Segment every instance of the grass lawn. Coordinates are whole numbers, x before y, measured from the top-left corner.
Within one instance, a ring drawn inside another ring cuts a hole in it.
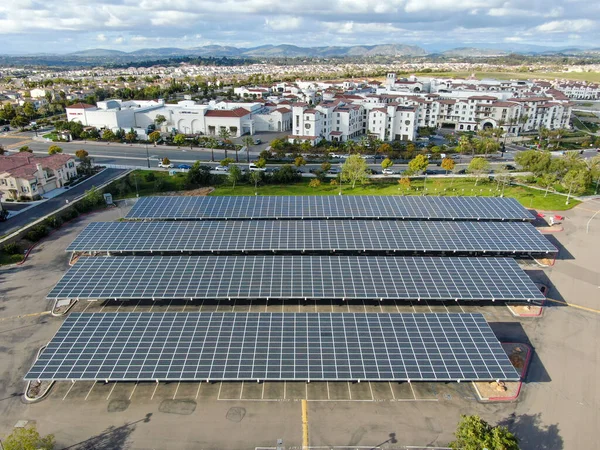
[[[451,196],[500,196],[496,183],[480,180],[476,187],[473,179],[447,179],[435,179],[429,178],[427,182],[427,195]],[[572,199],[569,205],[565,205],[566,197],[549,193],[545,198],[543,191],[520,186],[510,186],[505,188],[504,196],[516,198],[524,207],[545,210],[568,210],[581,202]],[[353,189],[346,185],[342,186],[343,195],[423,195],[424,179],[413,179],[409,190],[396,183],[384,182],[377,182],[361,186],[357,186]],[[325,184],[317,188],[308,187],[308,180],[294,185],[266,185],[258,187],[258,195],[338,195],[340,186],[333,186]],[[238,185],[234,190],[230,185],[218,186],[211,195],[255,195],[255,187],[248,185]]]
[[[119,199],[135,197],[139,192],[139,196],[145,196],[159,194],[162,192],[177,191],[181,191],[185,190],[186,173],[178,173],[172,176],[166,171],[136,170],[123,179],[112,184],[109,190],[115,199]]]
[[[50,139],[50,140],[54,141],[58,140],[58,136],[57,136],[56,132],[52,132],[50,133],[44,134],[42,137],[46,139]]]

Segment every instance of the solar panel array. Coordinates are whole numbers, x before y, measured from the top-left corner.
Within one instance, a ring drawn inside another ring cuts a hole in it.
[[[193,196],[171,197],[148,197],[140,198],[127,215],[128,219],[176,220],[273,219],[403,219],[482,220],[531,221],[535,218],[521,205],[515,199],[494,197],[453,197],[401,196],[257,196],[251,197],[237,196]]]
[[[544,300],[540,291],[513,259],[500,258],[336,256],[278,256],[163,256],[82,257],[74,264],[47,297],[51,299],[271,299],[321,299],[480,300],[502,300],[513,301]]]
[[[122,252],[202,252],[333,251],[460,252],[527,254],[556,253],[556,248],[529,223],[517,222],[374,221],[370,220],[291,220],[279,221],[256,220],[250,221],[153,222],[91,222],[67,249],[67,251],[92,252],[99,251]]]
[[[487,323],[481,314],[367,314],[345,313],[213,313],[73,313],[66,320],[26,376],[26,380],[124,380],[141,381],[162,380],[171,381],[194,380],[273,380],[348,381],[363,380],[382,381],[519,380],[519,376]]]

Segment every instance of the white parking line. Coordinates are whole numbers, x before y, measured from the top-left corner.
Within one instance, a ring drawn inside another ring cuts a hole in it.
[[[84,399],[85,400],[87,400],[88,396],[89,396],[93,389],[96,384],[95,382],[94,382],[91,387]]]
[[[390,381],[389,383],[388,381],[390,388],[393,400],[396,400],[395,394],[393,390],[393,387]]]
[[[132,311],[132,312],[136,312],[135,311],[140,303],[141,301],[140,299],[138,302],[134,307]]]
[[[397,312],[400,313],[400,310],[398,304],[396,300],[394,300],[394,303],[396,307]]]
[[[330,301],[331,305],[331,312],[334,312],[334,305],[333,300]]]
[[[242,381],[241,386],[241,388],[239,397],[240,401],[243,397],[244,381]]]
[[[414,392],[414,388],[413,388],[411,383],[409,381],[409,385],[411,389],[414,399],[415,400],[417,400],[415,390]]]
[[[198,399],[199,394],[202,383],[200,380],[197,391],[195,398],[196,399]]]
[[[138,383],[137,381],[134,385],[133,389],[129,397],[129,399],[130,401],[137,387]]]
[[[186,302],[184,302],[182,310],[182,312],[184,312],[187,304],[187,300]]]
[[[384,312],[381,300],[379,303],[380,309],[382,313]]]
[[[265,384],[267,383],[263,382],[262,385],[261,401],[262,400],[264,400],[264,398]]]
[[[168,305],[167,306],[165,310],[165,312],[169,312],[168,311],[172,303],[172,300],[170,300]]]
[[[218,393],[217,399],[220,400],[220,397],[222,385],[224,383],[220,382]]]
[[[352,400],[351,388],[350,383],[351,382],[347,382],[348,386],[349,395],[349,399]]]
[[[283,398],[285,401],[286,397],[286,381],[284,381],[284,393]]]
[[[372,397],[373,402],[374,400],[374,396],[372,387],[371,382],[368,382],[370,390],[371,395]]]
[[[67,396],[68,395],[75,384],[76,383],[72,382],[70,387],[64,396],[62,400],[65,400]]]
[[[432,308],[431,307],[427,301],[426,299],[425,302],[425,303],[428,307],[431,313],[432,312],[433,312]]]
[[[86,306],[83,310],[82,312],[84,312],[93,304],[91,303],[95,303],[96,302],[88,301]]]
[[[176,396],[177,393],[180,386],[180,382],[178,382],[176,389],[173,396],[173,400],[175,400]]]
[[[115,382],[108,395],[106,399],[109,400],[109,399],[117,384],[117,382]]]
[[[204,304],[204,300],[202,300],[200,305],[199,308],[199,312],[203,311],[202,310],[202,308]]]
[[[327,392],[328,399],[330,399],[330,392],[328,380],[327,382],[326,380]]]
[[[364,312],[367,313],[367,309],[365,301],[363,299],[362,303],[363,303]]]
[[[461,312],[463,312],[464,314],[465,311],[462,306],[459,302],[456,302],[459,306],[461,310]]]
[[[309,400],[308,399],[308,382],[305,382],[305,399]]]
[[[158,388],[159,384],[160,383],[156,383],[155,389],[154,390],[151,396],[150,400],[153,400],[153,398]]]

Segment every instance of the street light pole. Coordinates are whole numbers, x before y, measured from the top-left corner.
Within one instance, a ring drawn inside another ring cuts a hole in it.
[[[148,169],[150,168],[149,155],[148,148],[148,144],[146,141],[145,146],[147,157],[147,165]]]

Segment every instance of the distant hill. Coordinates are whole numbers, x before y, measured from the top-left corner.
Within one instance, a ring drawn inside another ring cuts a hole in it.
[[[499,56],[508,54],[508,52],[502,50],[485,48],[463,47],[442,51],[442,55],[449,57],[482,57]]]
[[[126,52],[115,50],[97,48],[99,49],[91,49],[75,52],[68,54],[68,56],[83,57],[87,58],[90,57],[104,57],[121,56],[129,54]]]

